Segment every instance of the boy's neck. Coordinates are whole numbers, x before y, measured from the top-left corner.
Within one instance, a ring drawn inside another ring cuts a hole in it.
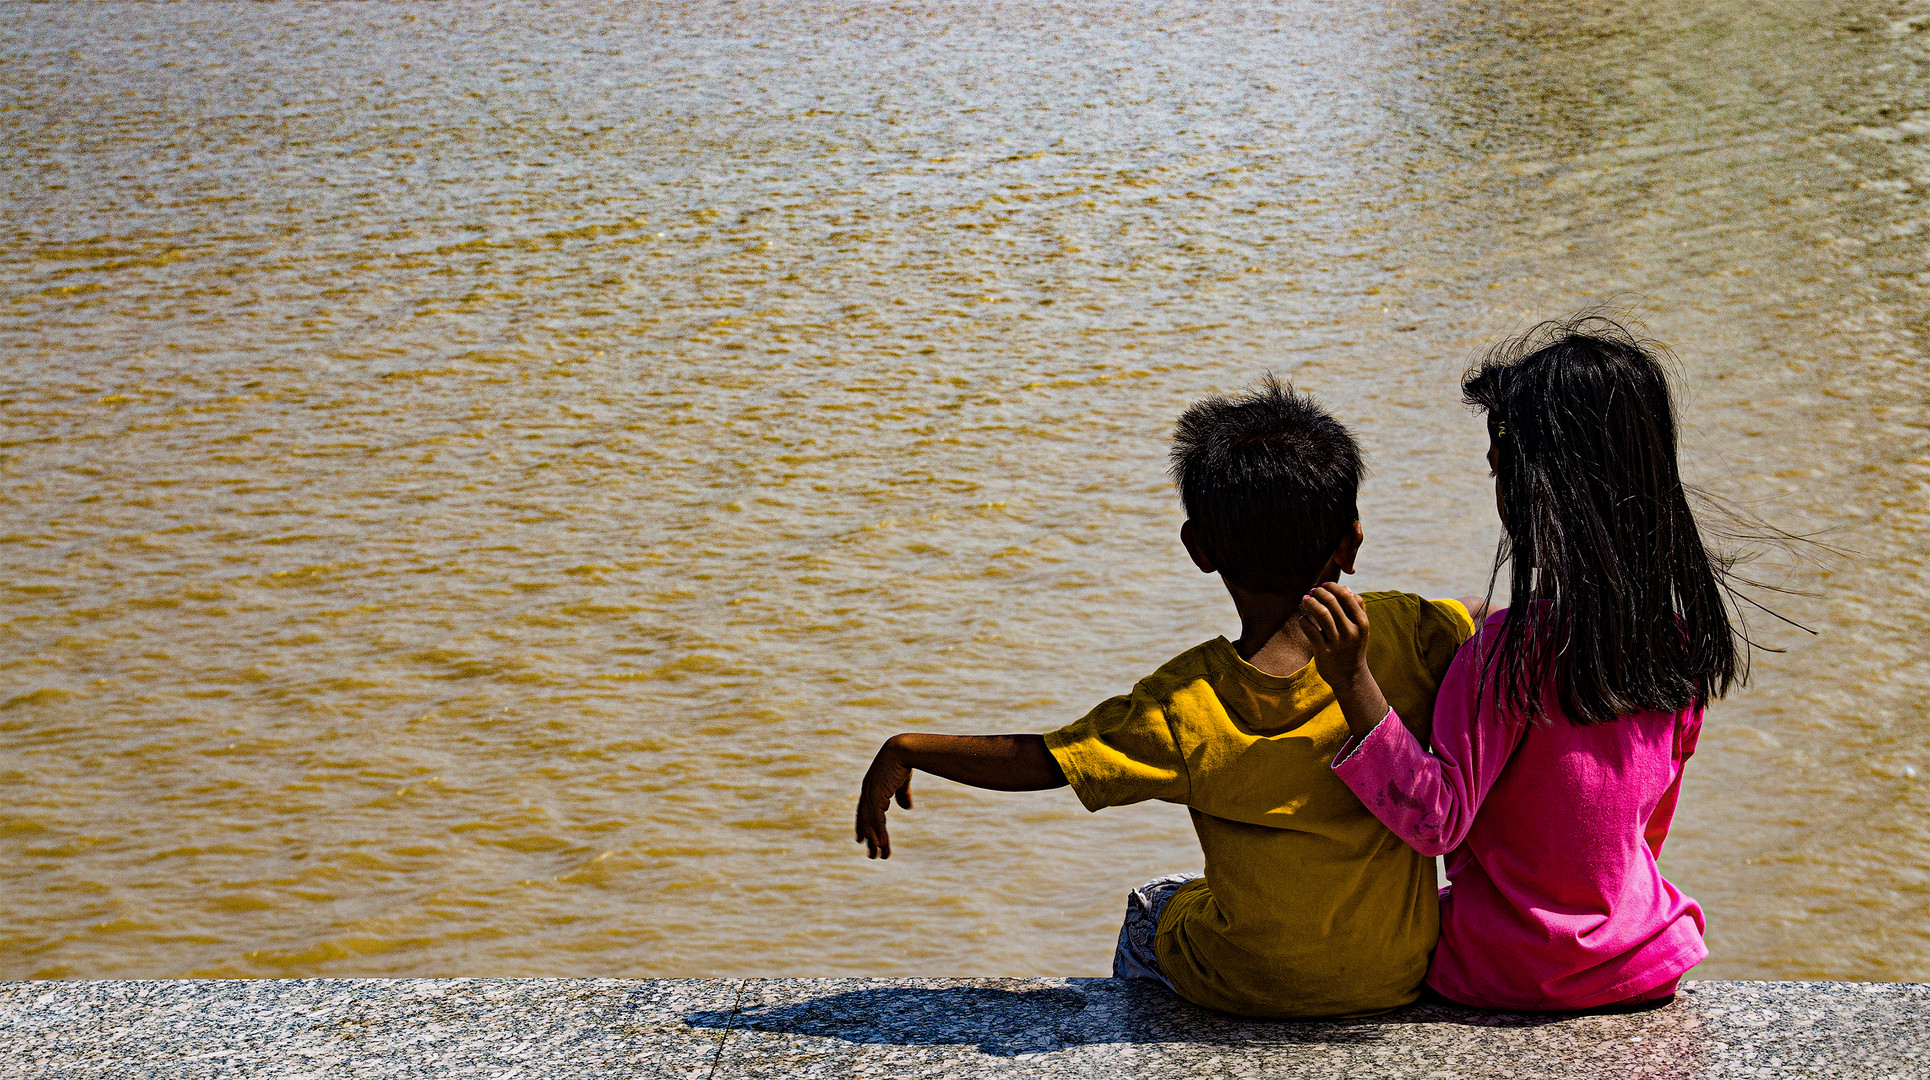
[[[1282,677],[1291,675],[1303,668],[1314,656],[1306,622],[1299,617],[1301,595],[1252,593],[1228,583],[1227,587],[1242,622],[1241,634],[1234,646],[1239,655],[1254,667],[1268,674]]]

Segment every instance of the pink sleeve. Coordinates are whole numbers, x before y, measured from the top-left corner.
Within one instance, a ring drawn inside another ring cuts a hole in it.
[[[1651,814],[1644,830],[1644,837],[1653,857],[1659,859],[1677,805],[1685,764],[1694,751],[1698,740],[1701,723],[1701,711],[1682,714],[1677,721],[1673,758],[1674,778]]]
[[[1422,855],[1447,854],[1465,839],[1480,805],[1514,751],[1525,727],[1499,714],[1495,693],[1479,694],[1479,649],[1465,646],[1456,657],[1441,686],[1433,719],[1433,753],[1426,750],[1392,711],[1357,746],[1346,747],[1335,757],[1334,772],[1391,831]]]

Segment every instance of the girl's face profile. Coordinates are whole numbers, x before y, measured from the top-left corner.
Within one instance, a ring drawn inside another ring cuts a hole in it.
[[[1505,530],[1508,522],[1508,518],[1502,496],[1498,473],[1500,458],[1498,447],[1491,435],[1486,458],[1495,487],[1495,503],[1498,515]]]

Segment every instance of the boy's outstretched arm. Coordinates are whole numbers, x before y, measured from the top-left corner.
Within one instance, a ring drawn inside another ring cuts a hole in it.
[[[1001,791],[1044,790],[1064,786],[1069,782],[1039,734],[980,736],[903,733],[885,741],[864,777],[856,813],[856,839],[866,844],[868,858],[889,858],[891,850],[885,815],[894,796],[901,808],[910,809],[913,803],[909,785],[912,771],[921,770],[967,785]]]

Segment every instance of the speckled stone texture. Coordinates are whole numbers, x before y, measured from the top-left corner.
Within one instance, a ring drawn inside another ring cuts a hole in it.
[[[1507,1015],[1425,1004],[1366,1021],[1285,1023],[1242,1020],[1196,1009],[1147,984],[1110,980],[423,980],[0,982],[0,1075],[10,1078],[427,1076],[446,1077],[951,1077],[1181,1078],[1186,1077],[1361,1077],[1683,1078],[1767,1076],[1930,1077],[1930,984],[1697,982],[1661,1008],[1610,1015]]]

